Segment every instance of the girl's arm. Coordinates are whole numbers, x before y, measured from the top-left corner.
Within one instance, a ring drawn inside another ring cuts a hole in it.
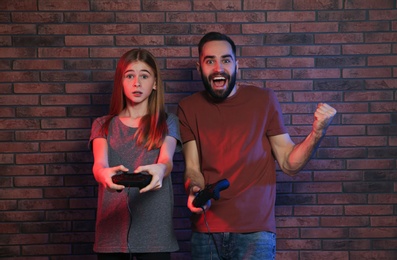
[[[160,149],[160,152],[158,160],[156,164],[140,166],[133,172],[139,172],[146,171],[152,175],[152,179],[151,183],[147,186],[140,190],[140,193],[143,193],[152,190],[160,189],[162,187],[162,183],[164,178],[170,175],[173,167],[173,157],[175,152],[177,141],[176,139],[170,136],[166,136],[164,141]]]
[[[108,147],[107,142],[105,138],[95,138],[93,141],[93,154],[94,158],[93,171],[94,176],[96,181],[105,187],[108,191],[120,190],[124,188],[124,186],[115,184],[112,181],[111,177],[119,171],[128,171],[128,169],[122,165],[117,166],[109,168],[108,159]]]

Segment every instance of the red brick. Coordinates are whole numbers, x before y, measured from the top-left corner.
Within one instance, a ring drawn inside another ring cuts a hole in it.
[[[191,1],[183,0],[178,2],[178,5],[181,1],[182,3],[180,8],[172,8],[182,11],[186,11],[191,9],[192,8],[196,11],[215,11],[213,10],[220,11],[237,11],[241,10],[242,5],[241,1],[237,0],[223,1],[213,1],[199,0],[193,1],[193,6],[190,6],[189,3]],[[165,5],[173,1],[171,0],[167,0],[165,1],[158,1],[163,4],[160,6],[166,9],[164,10],[168,10],[168,8],[162,5]],[[150,8],[150,6],[147,7]]]
[[[346,3],[345,8],[348,9],[387,9],[395,7],[395,5],[394,1],[390,0],[380,0],[374,1],[358,0],[354,0]]]
[[[49,11],[53,10],[58,11],[68,11],[72,10],[79,11],[88,11],[90,8],[90,4],[88,0],[74,0],[62,2],[60,2],[56,0],[41,0],[38,5],[40,10]]]
[[[63,69],[63,61],[61,60],[39,60],[35,59],[37,60],[17,60],[13,62],[13,66],[14,70],[57,70]]]
[[[167,14],[160,12],[145,12],[139,11],[141,12],[134,12],[132,16],[130,12],[119,12],[115,13],[116,22],[121,23],[144,23],[148,22],[153,23],[164,23]],[[194,15],[194,13],[189,13],[190,15]],[[157,36],[160,37],[162,36]]]
[[[384,228],[351,228],[350,231],[350,237],[355,238],[395,238],[395,233],[396,235],[397,230],[396,228],[386,227]]]
[[[44,173],[44,166],[42,165],[9,165],[5,166],[2,166],[1,173],[3,175],[8,175],[10,176],[15,175],[16,171],[18,174],[25,175],[43,175]]]
[[[114,38],[111,36],[65,36],[65,45],[68,46],[110,46],[114,45]]]
[[[13,22],[22,23],[59,23],[63,21],[63,18],[61,13],[55,12],[54,13],[48,12],[29,12],[29,15],[25,15],[27,14],[23,12],[14,12],[10,15],[12,16],[12,20]],[[23,10],[18,10],[21,11]]]
[[[187,0],[181,0],[177,2],[170,0],[163,0],[161,1],[143,1],[142,6],[142,10],[145,11],[188,11],[192,10],[192,5],[191,1]],[[197,10],[197,7],[193,9]]]
[[[393,253],[397,247],[397,240],[395,239],[389,239],[391,240],[383,239],[376,239],[378,240],[373,240],[372,243],[374,249],[377,250],[381,249],[392,250]],[[394,257],[394,256],[391,255],[391,257]],[[384,253],[386,253],[385,251]],[[391,259],[393,258],[389,258]]]
[[[16,2],[13,0],[4,0],[0,2],[0,10],[9,11],[17,10],[20,11],[32,11],[37,10],[37,5],[36,3],[29,0],[23,0]]]
[[[353,69],[343,69],[342,72],[344,78],[384,78],[391,77],[391,69],[387,68],[359,68],[355,69],[351,68]]]
[[[385,124],[390,123],[390,114],[374,114],[372,115],[366,114],[358,115],[342,115],[342,123],[345,124]]]
[[[276,11],[278,12],[268,12],[267,15],[267,19],[265,19],[269,22],[307,22],[311,21],[311,22],[315,21],[315,19],[316,13],[312,11],[304,11],[300,12],[290,11],[285,12],[281,11]]]
[[[314,65],[314,59],[312,58],[268,58],[267,61],[267,67],[271,68],[276,67],[287,67],[291,68],[306,67],[313,67]]]
[[[15,93],[63,93],[64,89],[63,85],[58,83],[15,83],[14,85],[14,89]]]
[[[17,154],[16,157],[16,164],[32,163],[39,164],[52,163],[56,163],[65,162],[65,159],[63,154],[59,153],[31,153],[27,154]]]
[[[65,138],[65,131],[61,130],[38,130],[36,131],[19,131],[15,132],[15,139],[19,141],[23,141],[42,140],[64,140]]]
[[[314,240],[316,239],[298,239],[300,240],[292,239],[281,239],[277,241],[277,250],[317,250],[321,249],[321,241],[320,239]]]
[[[266,87],[270,88],[277,91],[277,90],[281,91],[302,90],[313,90],[313,85],[312,81],[308,80],[294,80],[293,82],[289,81],[276,80],[274,81],[266,81]]]
[[[0,96],[0,103],[4,105],[11,105],[9,106],[16,105],[39,105],[39,97],[34,95],[4,95]]]
[[[38,28],[38,34],[88,34],[89,30],[89,29],[88,25],[82,24],[39,24],[37,30]]]
[[[0,51],[0,57],[3,58],[16,58],[20,57],[27,58],[32,58],[36,57],[36,54],[35,49],[31,48],[2,48]]]
[[[39,245],[35,244],[37,245],[28,245],[22,246],[22,254],[27,256],[32,255],[50,255],[48,256],[55,255],[71,255],[72,253],[70,246],[66,244],[49,244],[45,245],[43,244]]]
[[[341,23],[340,24],[340,32],[361,32],[380,31],[388,31],[390,30],[390,26],[388,22],[343,22]]]
[[[214,31],[221,31],[229,35],[238,34],[242,33],[241,32],[241,26],[238,24],[224,24],[212,23],[208,24],[206,23],[203,23],[199,24],[192,24],[190,29],[190,33],[197,34],[203,34],[207,32]]]
[[[139,11],[140,9],[140,1],[138,0],[118,0],[117,2],[106,0],[102,1],[96,1],[92,2],[91,10],[96,11]]]
[[[245,23],[249,22],[251,23],[255,22],[262,23],[266,21],[266,14],[262,12],[242,12],[238,14],[237,16],[235,12],[221,12],[223,13],[218,13],[216,17],[216,21],[221,22],[231,22],[235,23],[238,22]],[[208,18],[207,22],[211,20],[209,19]]]
[[[341,206],[295,206],[294,213],[295,216],[322,216],[329,215],[327,216],[334,215],[342,215],[343,211],[343,207]]]
[[[10,143],[2,142],[2,145],[0,149],[0,152],[10,153],[11,152],[19,153],[20,152],[37,152],[39,147],[38,144],[39,143],[34,143],[16,142]]]
[[[366,45],[355,44],[351,45],[347,44],[342,46],[342,53],[345,54],[389,54],[391,50],[391,48],[390,44],[364,44]]]
[[[332,228],[326,227],[328,228],[302,228],[301,231],[301,237],[304,238],[314,238],[318,239],[323,238],[343,238],[348,236],[349,229],[345,228]]]
[[[81,151],[87,148],[87,141],[64,141],[60,142],[46,142],[41,144],[40,149],[41,152],[57,152],[77,151]]]
[[[320,45],[316,46],[315,45],[313,46],[292,46],[291,49],[291,54],[295,56],[300,55],[317,55],[315,56],[322,55],[339,55],[340,53],[340,48],[336,46],[329,45],[321,46]]]
[[[339,145],[342,146],[363,146],[361,147],[370,146],[387,146],[387,137],[383,136],[370,136],[372,137],[366,136],[359,136],[357,137],[339,137]]]
[[[6,24],[2,24],[2,25],[0,28],[0,34],[10,34],[15,35],[32,34],[36,34],[36,26],[32,24],[9,24],[11,25]],[[1,8],[0,8],[0,10],[5,10]]]
[[[18,109],[17,107],[16,115],[19,117],[61,117],[66,116],[66,109],[61,107],[19,107]]]
[[[317,32],[315,33],[322,32],[338,32],[339,28],[339,24],[335,22],[317,22],[315,23],[309,22],[305,23],[292,23],[291,26],[291,32]]]
[[[366,82],[366,88],[369,89],[395,89],[395,88],[397,85],[397,79],[376,79],[370,80],[372,79],[367,79]]]
[[[110,12],[65,12],[63,13],[64,19],[64,21],[70,23],[83,23],[88,22],[92,23],[99,22],[108,23],[115,22],[114,13]]]
[[[93,34],[101,34],[99,35],[108,34],[112,34],[110,35],[117,34],[121,35],[124,34],[138,34],[140,33],[139,26],[136,24],[94,24],[90,25],[90,33]],[[79,34],[87,34],[83,32]]]
[[[319,194],[318,197],[318,204],[336,204],[334,205],[343,204],[362,204],[367,203],[367,198],[365,195],[359,194]]]
[[[292,1],[284,0],[245,0],[243,4],[243,9],[246,10],[291,10],[292,8]]]
[[[15,109],[9,107],[5,107],[5,108],[0,107],[0,115],[2,115],[2,117],[15,117]]]
[[[395,9],[392,9],[388,10],[369,10],[369,19],[372,20],[391,20],[395,19],[396,16],[397,18],[397,10]]]
[[[242,78],[245,79],[262,79],[260,80],[267,79],[290,79],[291,77],[291,71],[288,69],[273,69],[271,70],[259,70],[261,71],[253,70],[246,70],[242,71]]]
[[[142,35],[130,36],[125,36],[121,35],[123,36],[117,36],[115,37],[117,46],[133,46],[142,45],[146,46],[153,45],[163,45],[164,43],[164,36],[148,35],[140,36]]]
[[[361,43],[365,40],[363,34],[359,33],[336,33],[334,34],[323,34],[315,35],[315,43],[318,44],[327,44],[334,43],[332,44],[339,43]]]
[[[351,239],[343,239],[339,240],[329,240],[323,241],[323,250],[333,250],[331,251],[337,250],[341,251],[342,250],[346,251],[353,250],[370,250],[371,248],[371,240],[365,240],[359,239],[355,240]]]
[[[87,57],[89,56],[88,52],[88,48],[81,48],[67,47],[65,48],[39,48],[38,51],[38,56],[42,58],[59,58],[61,57],[66,58]]]
[[[365,20],[366,18],[366,11],[362,10],[355,10],[351,11],[347,10],[330,10],[332,11],[324,10],[320,10],[317,15],[317,19],[320,21],[346,21]]]
[[[393,56],[389,55],[390,56],[384,56],[368,57],[368,66],[397,66],[397,56]]]
[[[376,32],[374,33],[366,33],[365,38],[365,42],[368,43],[385,43],[390,42],[388,43],[393,43],[397,42],[397,32]]]
[[[394,168],[394,164],[393,160],[383,159],[364,160],[354,159],[356,160],[351,159],[346,162],[346,165],[347,169],[392,169]]]

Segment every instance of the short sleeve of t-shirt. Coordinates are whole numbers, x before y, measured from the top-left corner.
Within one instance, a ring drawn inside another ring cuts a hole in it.
[[[176,139],[177,141],[176,152],[180,152],[182,149],[182,143],[179,128],[179,120],[176,115],[172,114],[173,113],[168,113],[167,121],[168,129],[168,136],[170,136]]]

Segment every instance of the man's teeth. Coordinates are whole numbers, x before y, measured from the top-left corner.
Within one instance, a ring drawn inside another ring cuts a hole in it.
[[[223,77],[214,77],[213,79],[214,81],[219,80],[225,80],[225,78]]]

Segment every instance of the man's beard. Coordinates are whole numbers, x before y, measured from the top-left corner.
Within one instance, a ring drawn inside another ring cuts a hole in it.
[[[231,75],[224,73],[211,74],[208,78],[204,76],[202,72],[201,71],[201,76],[205,89],[216,102],[220,102],[226,99],[234,89],[236,82],[236,72],[235,72]],[[211,82],[214,77],[214,75],[221,76],[225,77],[226,81],[228,81],[228,85],[227,85],[226,89],[213,89],[211,85]]]

